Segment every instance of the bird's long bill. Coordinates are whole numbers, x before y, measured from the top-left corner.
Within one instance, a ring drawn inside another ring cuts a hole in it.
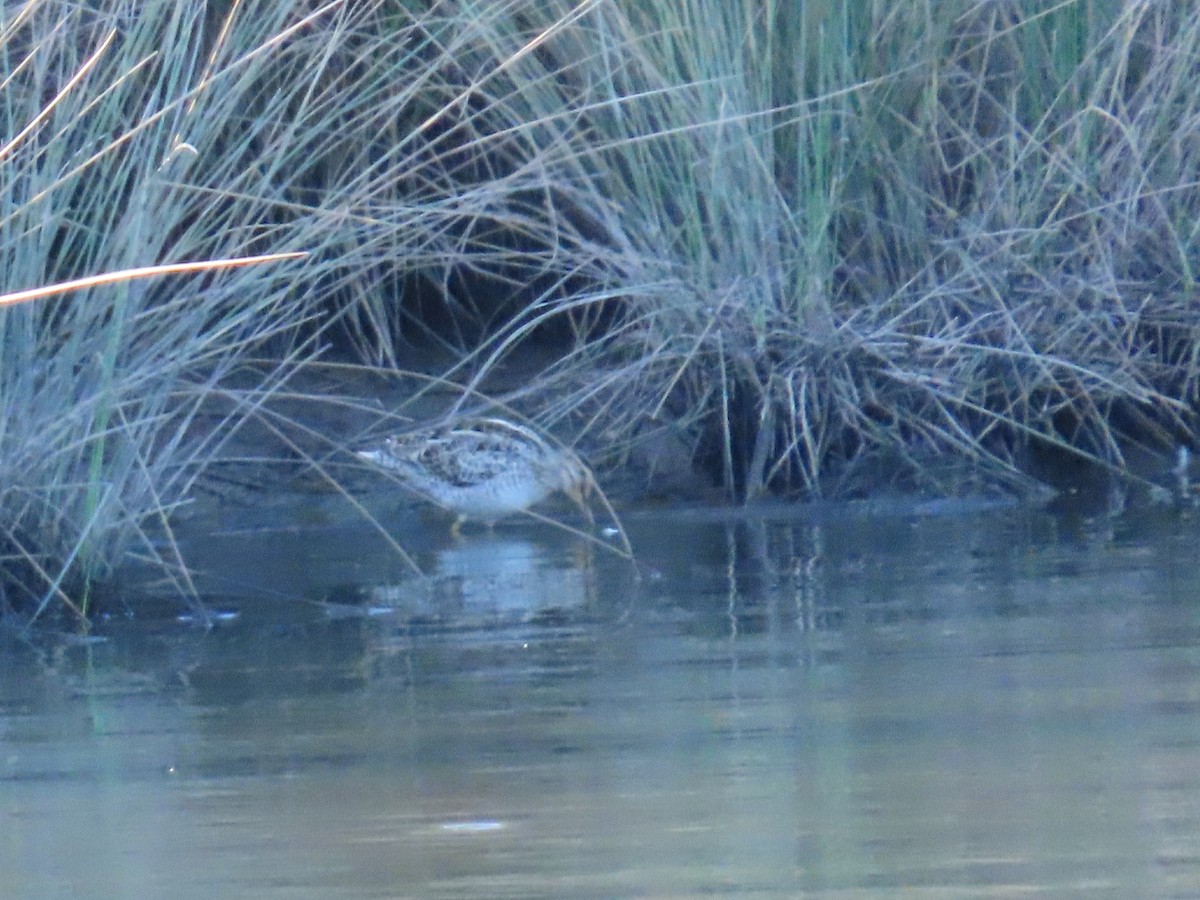
[[[355,455],[365,460],[378,464],[382,462],[383,451],[378,449],[374,449],[372,450],[360,450],[355,452]]]

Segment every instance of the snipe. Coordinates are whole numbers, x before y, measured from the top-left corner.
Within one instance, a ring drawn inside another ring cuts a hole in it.
[[[388,438],[377,448],[358,452],[359,456],[391,472],[422,496],[457,515],[455,533],[467,518],[490,524],[511,514],[523,511],[558,491],[565,493],[592,519],[585,499],[595,484],[590,470],[569,450],[555,446],[529,428],[500,418],[481,418]]]

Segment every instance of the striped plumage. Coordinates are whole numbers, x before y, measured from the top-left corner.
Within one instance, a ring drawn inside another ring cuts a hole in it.
[[[378,448],[359,452],[359,456],[391,472],[430,501],[457,514],[456,527],[469,518],[491,524],[501,518],[527,509],[555,492],[563,491],[586,512],[585,496],[593,485],[591,472],[571,451],[552,445],[532,429],[498,418],[483,418],[389,438]]]

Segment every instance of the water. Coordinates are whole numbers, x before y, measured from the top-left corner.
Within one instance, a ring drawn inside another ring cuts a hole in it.
[[[0,653],[0,897],[561,898],[733,896],[764,897],[1194,897],[1200,890],[1200,527],[1176,516],[1075,522],[1019,511],[952,516],[861,516],[846,508],[733,520],[717,512],[643,513],[626,521],[645,574],[639,581],[617,557],[539,524],[521,524],[451,542],[441,522],[409,523],[406,542],[430,578],[418,581],[378,537],[347,522],[309,522],[285,531],[235,528],[189,545],[211,607],[232,614],[208,635],[165,614],[105,626],[99,644],[8,643]]]

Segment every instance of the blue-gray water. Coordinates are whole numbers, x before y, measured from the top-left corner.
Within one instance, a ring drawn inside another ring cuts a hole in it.
[[[187,540],[211,608],[239,614],[207,634],[162,615],[102,626],[103,643],[7,642],[0,652],[0,897],[534,898],[683,897],[1196,897],[1200,886],[1200,526],[1178,515],[1072,522],[1032,512],[866,517],[844,510],[728,521],[720,513],[640,513],[626,522],[645,574],[638,581],[618,557],[535,522],[450,539],[437,517],[407,524],[406,542],[429,577],[420,581],[370,530],[317,517],[284,531],[229,526],[211,540]]]

